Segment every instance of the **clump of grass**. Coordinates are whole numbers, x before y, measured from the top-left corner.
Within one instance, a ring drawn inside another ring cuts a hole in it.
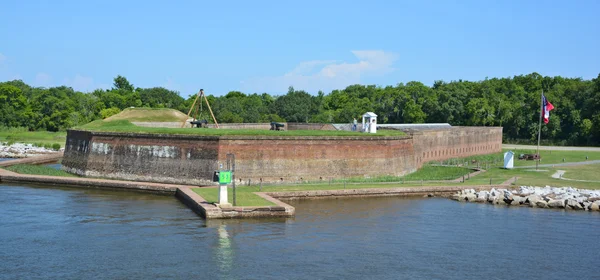
[[[56,151],[60,150],[61,146],[61,145],[57,143],[53,143],[55,144],[52,144],[52,149]]]
[[[77,177],[79,176],[64,171],[62,170],[58,170],[54,168],[42,165],[19,164],[11,166],[4,168],[10,171],[22,174],[39,175],[51,176],[70,177]]]

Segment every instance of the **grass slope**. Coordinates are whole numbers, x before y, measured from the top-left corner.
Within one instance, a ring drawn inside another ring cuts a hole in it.
[[[79,176],[69,173],[62,170],[58,170],[54,168],[42,165],[18,164],[4,168],[10,171],[22,174],[39,175],[51,176],[70,177],[77,177]]]
[[[133,122],[182,122],[188,119],[187,115],[179,111],[174,109],[164,108],[127,108],[121,112],[106,119],[104,121],[127,120]]]

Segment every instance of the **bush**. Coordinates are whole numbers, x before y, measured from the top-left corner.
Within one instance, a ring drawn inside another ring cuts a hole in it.
[[[100,116],[101,114],[102,119],[105,119],[109,117],[117,114],[121,112],[122,111],[118,108],[113,107],[111,108],[104,109],[100,111]]]
[[[61,146],[60,144],[56,143],[55,142],[52,146],[52,149],[56,151],[60,150]]]
[[[48,143],[46,143],[46,145],[45,143],[43,147],[46,149],[52,149],[52,145]]]

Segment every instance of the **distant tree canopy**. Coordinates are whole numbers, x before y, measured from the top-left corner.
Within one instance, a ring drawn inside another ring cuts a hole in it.
[[[223,96],[207,96],[217,120],[224,123],[237,122],[251,123],[277,121],[300,122],[348,123],[369,110],[378,114],[380,123],[449,123],[453,125],[480,126],[502,126],[506,141],[521,140],[532,143],[536,139],[540,108],[540,97],[542,90],[555,109],[551,113],[549,124],[543,125],[542,137],[552,143],[561,145],[600,145],[600,75],[591,81],[578,78],[546,77],[533,73],[509,78],[494,78],[476,82],[466,81],[435,81],[431,87],[419,82],[400,83],[394,86],[354,85],[327,93],[319,92],[316,96],[290,87],[286,94],[273,96],[266,93],[247,93],[232,91]],[[69,87],[35,88],[17,80],[0,83],[0,127],[26,127],[31,130],[58,131],[113,115],[128,107],[172,108],[187,113],[197,94],[190,95],[186,100],[176,92],[161,87],[147,88],[136,88],[124,77],[119,75],[114,79],[113,88],[106,90],[99,89],[89,93],[78,92]],[[212,120],[203,103],[201,119]]]

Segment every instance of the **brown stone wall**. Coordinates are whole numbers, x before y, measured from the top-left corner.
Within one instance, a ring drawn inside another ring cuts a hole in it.
[[[117,179],[192,184],[208,184],[212,182],[213,171],[217,169],[218,147],[218,137],[202,136],[140,134],[90,132],[69,130],[63,160],[63,169],[70,172],[86,176],[105,177]]]
[[[426,162],[431,161],[438,161],[452,158],[456,158],[494,153],[502,151],[502,127],[453,127],[451,128],[434,130],[430,131],[421,131],[412,133],[415,153],[415,162],[419,168]]]
[[[415,171],[422,166],[424,162],[499,152],[501,148],[502,128],[494,127],[454,127],[446,129],[416,132],[409,136],[397,137],[365,136],[355,137],[339,136],[335,137],[245,136],[213,136],[138,134],[76,131],[71,129],[68,133],[63,162],[64,170],[82,175],[130,180],[206,185],[212,184],[212,174],[222,163],[225,168],[227,153],[233,153],[236,157],[236,179],[245,182],[250,179],[254,182],[291,182],[334,178],[355,177],[399,176]]]
[[[372,177],[387,175],[399,176],[416,170],[414,163],[414,154],[410,137],[273,137],[258,139],[254,137],[222,137],[220,143],[219,162],[225,162],[227,153],[234,153],[236,157],[236,179],[244,181],[250,179],[255,182],[261,179],[266,182],[293,182],[303,180],[326,180],[330,178],[357,177],[361,176]]]
[[[81,175],[133,180],[206,185],[212,183],[213,171],[218,170],[221,163],[225,168],[227,153],[236,154],[236,179],[269,182],[288,182],[362,176],[373,177],[385,175],[399,176],[416,170],[411,137],[326,137],[238,136],[206,136],[164,135],[92,132],[69,130],[62,167],[67,171]]]

